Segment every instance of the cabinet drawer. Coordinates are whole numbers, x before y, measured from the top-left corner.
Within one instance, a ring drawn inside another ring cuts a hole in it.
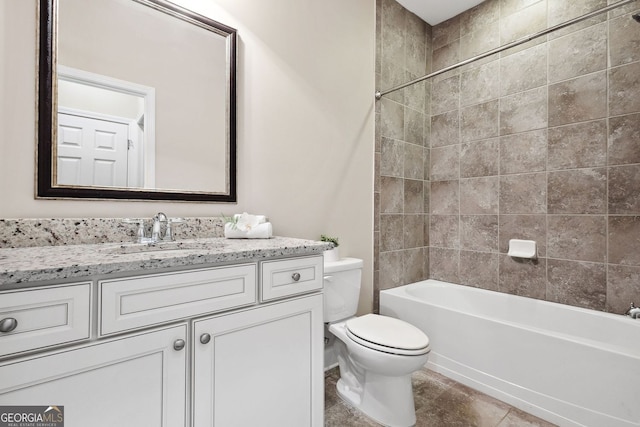
[[[16,327],[8,332],[0,332],[0,356],[86,339],[90,336],[91,283],[79,283],[66,286],[0,293],[0,322],[4,321],[5,328],[14,323]]]
[[[323,287],[323,256],[316,256],[276,261],[269,261],[261,263],[262,269],[262,279],[261,300],[266,301],[317,290]]]
[[[101,281],[99,282],[100,304],[100,334],[105,335],[188,317],[195,316],[252,304],[256,302],[257,270],[255,263],[237,266],[214,268]]]

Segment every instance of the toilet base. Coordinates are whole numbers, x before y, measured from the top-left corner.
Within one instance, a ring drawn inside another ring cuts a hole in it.
[[[411,379],[411,375],[391,377],[367,372],[363,390],[354,390],[341,378],[337,384],[337,392],[341,398],[373,420],[387,427],[409,427],[415,425],[416,421],[415,409]]]

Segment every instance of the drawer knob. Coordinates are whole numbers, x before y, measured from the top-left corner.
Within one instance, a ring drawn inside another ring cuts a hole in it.
[[[0,320],[0,332],[5,333],[11,332],[11,331],[15,330],[18,324],[18,321],[14,318],[7,318]]]
[[[200,341],[202,344],[206,344],[210,342],[211,338],[210,334],[206,333],[205,333],[200,336]]]
[[[299,281],[301,277],[300,273],[297,272],[292,274],[292,279],[297,282],[298,281]]]
[[[173,347],[173,348],[177,351],[184,349],[185,345],[186,344],[184,340],[180,339],[178,339],[174,342]]]

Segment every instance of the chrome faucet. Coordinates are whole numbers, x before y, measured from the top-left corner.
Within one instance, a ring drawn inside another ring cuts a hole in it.
[[[185,221],[184,218],[169,218],[164,212],[159,212],[152,218],[153,222],[151,229],[151,236],[146,238],[144,219],[128,218],[123,219],[123,222],[128,223],[133,223],[138,225],[136,236],[136,242],[138,243],[155,244],[162,241],[173,241],[174,239],[172,228],[172,224],[181,223]],[[162,233],[163,229],[162,224],[165,223],[164,230],[164,234]]]
[[[171,236],[170,229],[168,225],[169,224],[167,216],[162,212],[158,212],[153,218],[153,222],[151,239],[153,242],[157,242],[161,240],[171,240]],[[161,239],[161,223],[166,223],[165,230],[165,235]]]
[[[629,309],[623,315],[627,315],[635,319],[640,319],[640,307],[635,306],[634,302],[632,302]]]

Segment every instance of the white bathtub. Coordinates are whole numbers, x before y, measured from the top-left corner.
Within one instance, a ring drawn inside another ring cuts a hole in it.
[[[432,280],[428,280],[380,292],[380,313],[409,321],[422,330],[430,337],[431,349],[428,367],[449,377],[535,415],[561,426],[627,427],[640,425],[640,320],[627,317]]]

